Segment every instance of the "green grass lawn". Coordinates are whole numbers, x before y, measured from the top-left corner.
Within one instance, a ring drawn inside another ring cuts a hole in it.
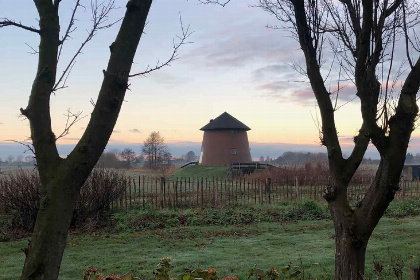
[[[227,178],[227,174],[228,168],[227,166],[209,166],[191,165],[193,166],[188,166],[184,168],[180,169],[173,173],[170,177],[173,178],[205,178],[205,177],[209,178],[209,179],[213,177],[221,179],[223,179]]]
[[[219,226],[181,227],[117,234],[81,235],[70,235],[61,270],[60,279],[81,279],[84,269],[92,265],[105,269],[106,273],[122,273],[131,271],[143,279],[153,279],[152,272],[162,257],[169,256],[173,258],[174,274],[181,272],[185,268],[202,268],[215,267],[219,272],[219,276],[235,275],[242,279],[246,279],[248,271],[255,266],[265,270],[274,267],[278,269],[292,261],[292,265],[299,265],[301,257],[307,278],[309,272],[318,279],[333,279],[334,239],[332,222],[328,219],[318,221],[302,221],[295,223],[263,223],[244,226]],[[391,254],[395,254],[405,262],[404,279],[408,279],[409,265],[420,264],[420,216],[402,219],[384,218],[380,223],[369,243],[367,255],[367,279],[376,279],[373,274],[373,260],[375,255],[385,267],[385,272],[389,274],[392,270],[390,265]],[[0,279],[18,279],[25,256],[20,249],[26,246],[26,241],[0,243]],[[397,279],[391,275],[385,279]]]

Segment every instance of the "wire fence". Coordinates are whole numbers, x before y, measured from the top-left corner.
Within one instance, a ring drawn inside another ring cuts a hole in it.
[[[233,205],[244,204],[271,204],[286,201],[302,199],[310,199],[319,201],[323,201],[323,196],[326,183],[315,183],[300,185],[296,178],[294,184],[275,181],[268,178],[264,180],[260,179],[249,179],[243,178],[235,180],[228,180],[216,178],[181,178],[167,179],[163,177],[153,177],[141,176],[136,179],[132,178],[128,187],[124,195],[116,201],[112,201],[112,208],[143,208],[147,205],[151,205],[157,209],[172,208],[228,207]],[[400,184],[400,189],[395,196],[396,201],[411,198],[420,197],[420,181],[402,181]],[[357,184],[351,184],[348,188],[348,199],[352,202],[357,202],[362,200],[370,185],[371,180],[365,180],[361,183]]]

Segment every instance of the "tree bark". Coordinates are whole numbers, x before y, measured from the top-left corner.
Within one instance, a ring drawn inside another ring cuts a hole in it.
[[[71,220],[77,193],[72,190],[76,190],[70,185],[71,179],[66,182],[61,178],[47,185],[48,192],[41,201],[34,230],[29,245],[22,274],[21,279],[57,279],[61,263],[63,253],[66,246],[68,229],[70,225]]]
[[[394,150],[384,157],[381,157],[381,161],[373,181],[364,199],[355,207],[351,208],[347,200],[347,196],[348,180],[333,182],[335,192],[334,196],[326,194],[335,229],[335,242],[336,246],[335,263],[335,280],[363,280],[365,268],[365,257],[367,245],[372,233],[392,200],[396,191],[398,190],[399,176],[402,170],[406,149]]]
[[[349,227],[339,228],[341,227],[336,227],[336,231],[335,242],[336,246],[335,261],[335,279],[340,280],[361,280],[365,279],[364,277],[365,263],[365,257],[368,240],[356,237]]]

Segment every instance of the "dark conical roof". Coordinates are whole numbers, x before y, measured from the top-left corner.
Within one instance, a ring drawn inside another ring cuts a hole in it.
[[[250,128],[226,112],[225,112],[213,120],[209,120],[211,121],[206,125],[200,129],[204,131],[209,130],[250,130]]]

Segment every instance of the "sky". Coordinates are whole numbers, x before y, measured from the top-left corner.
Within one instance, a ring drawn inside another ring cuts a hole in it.
[[[259,8],[251,6],[256,4],[255,0],[237,0],[224,7],[200,4],[198,0],[155,0],[148,17],[148,22],[136,53],[132,73],[142,71],[160,61],[164,61],[171,55],[173,41],[181,32],[179,16],[181,15],[184,28],[188,26],[192,32],[188,44],[182,46],[179,52],[179,59],[162,69],[144,77],[133,78],[118,120],[110,140],[108,149],[121,149],[126,146],[133,147],[138,154],[141,144],[152,131],[159,131],[176,154],[192,148],[198,153],[203,134],[199,129],[211,120],[226,111],[251,128],[248,134],[253,157],[266,156],[277,157],[286,150],[324,152],[325,148],[320,146],[318,130],[319,116],[313,95],[306,78],[293,69],[292,64],[304,66],[303,55],[297,43],[287,31],[269,28],[279,24],[277,20]],[[37,56],[31,53],[31,47],[36,49],[39,41],[37,34],[13,27],[0,28],[0,157],[21,153],[23,149],[6,140],[25,141],[30,134],[28,121],[19,116],[19,108],[26,106],[37,65]],[[54,132],[58,135],[64,130],[68,108],[74,113],[81,112],[85,117],[72,127],[70,134],[58,141],[64,157],[82,134],[93,108],[90,101],[96,99],[109,56],[109,46],[115,38],[120,24],[116,24],[112,28],[100,31],[78,57],[67,82],[68,87],[59,91],[51,97],[51,110]],[[350,154],[353,138],[361,123],[359,104],[354,98],[355,93],[350,86],[345,96],[337,101],[342,106],[337,112],[336,122],[344,152]],[[85,37],[90,26],[90,1],[82,0],[86,8],[78,11],[76,24],[77,28],[65,45],[59,63],[60,74]],[[20,21],[26,25],[37,26],[37,13],[32,1],[16,0],[3,2],[0,16]],[[75,0],[63,0],[60,9],[61,30],[65,29]],[[117,9],[110,14],[109,23],[124,16],[126,0],[116,0]],[[410,152],[420,152],[420,132],[415,130],[410,145]],[[376,157],[376,153],[371,148],[367,156]]]

